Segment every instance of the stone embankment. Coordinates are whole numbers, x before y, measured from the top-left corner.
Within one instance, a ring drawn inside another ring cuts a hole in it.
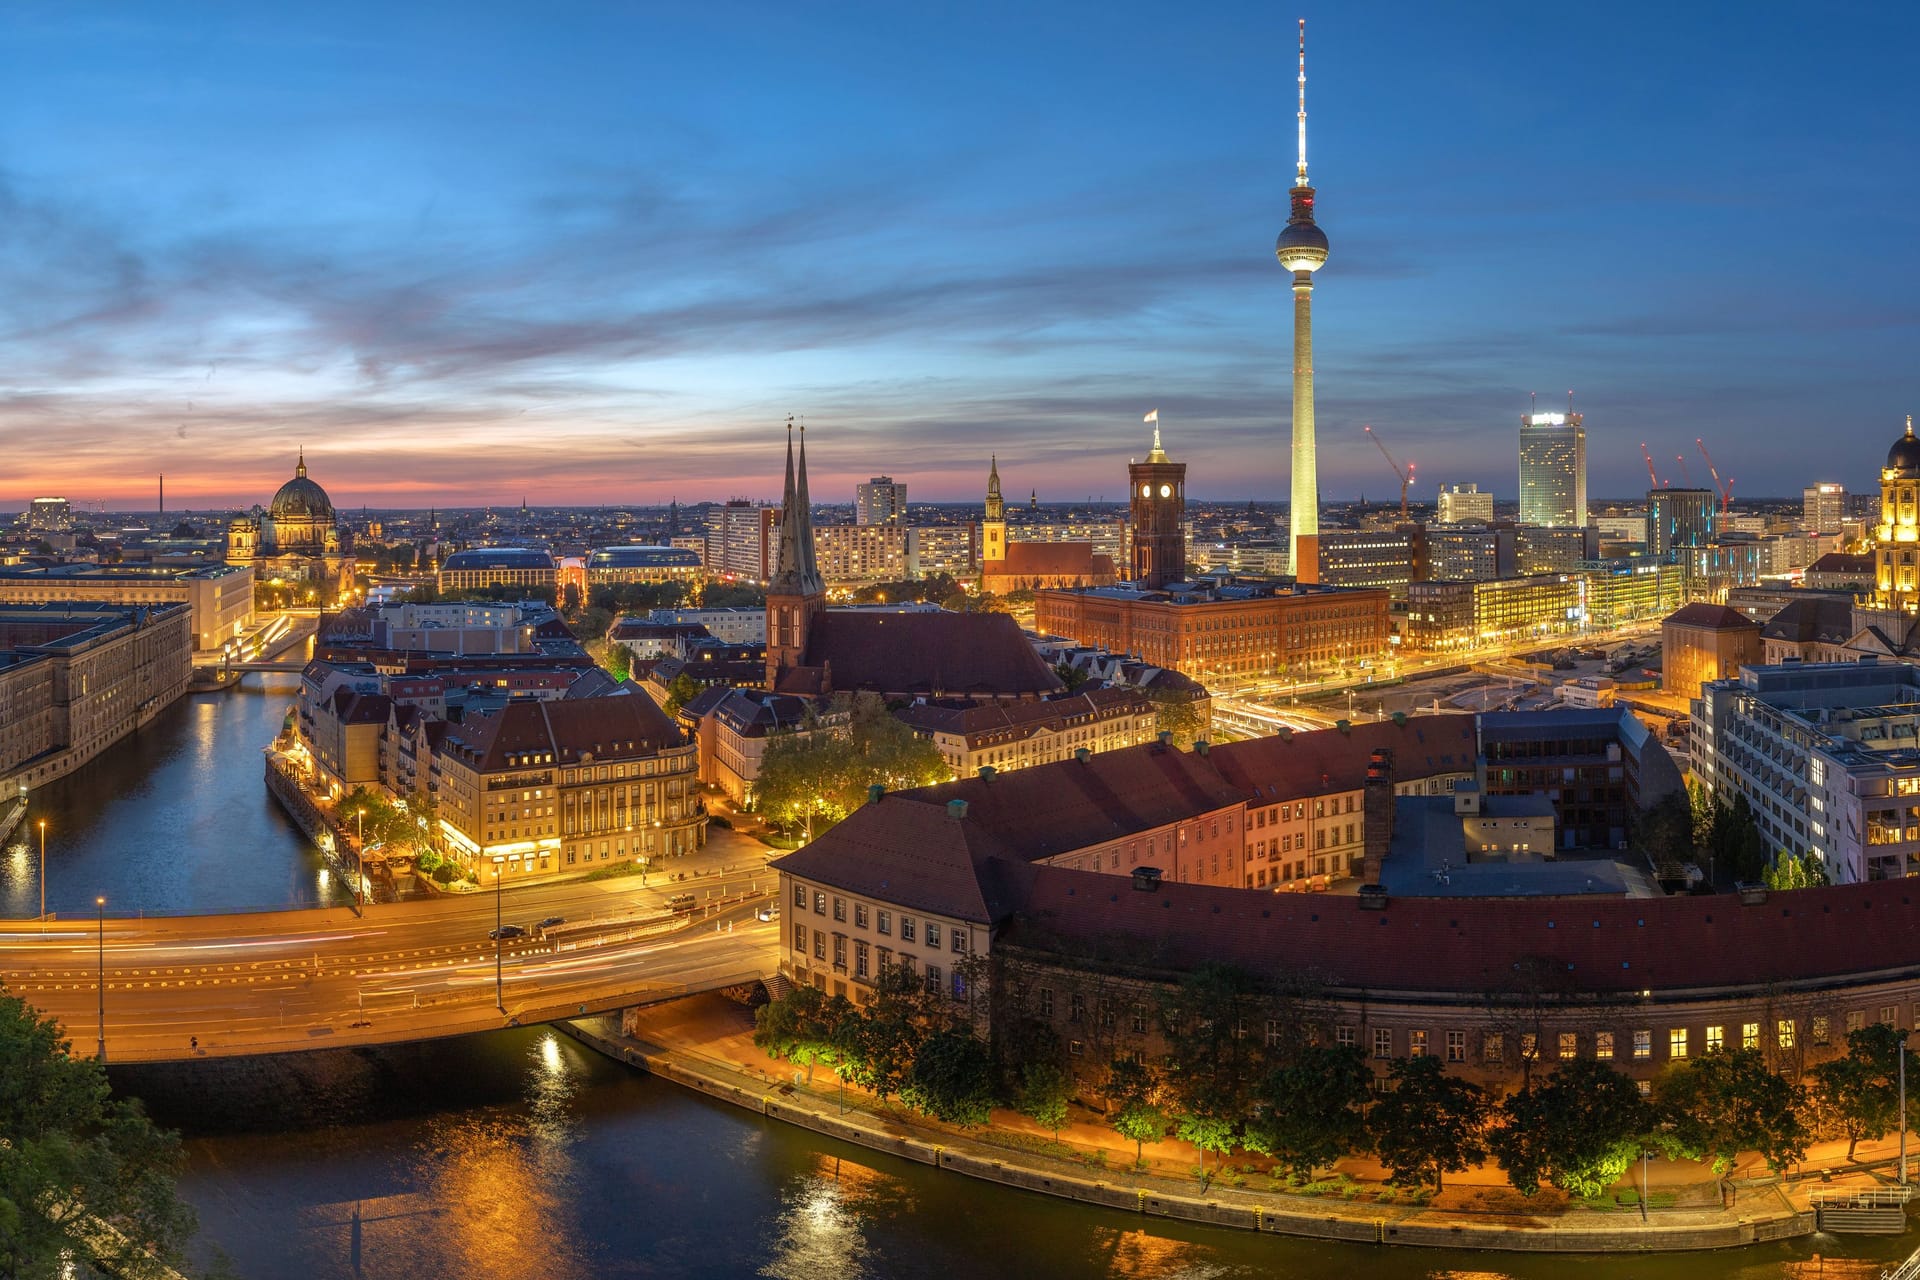
[[[1232,1228],[1340,1241],[1470,1249],[1565,1253],[1644,1252],[1718,1249],[1811,1234],[1816,1228],[1813,1211],[1795,1205],[1777,1185],[1741,1188],[1728,1211],[1707,1208],[1660,1210],[1643,1223],[1637,1214],[1575,1210],[1555,1215],[1469,1213],[1432,1206],[1364,1204],[1227,1188],[1178,1190],[1167,1179],[1116,1171],[1103,1178],[1084,1168],[858,1108],[845,1109],[830,1095],[812,1094],[652,1038],[624,1034],[618,1018],[602,1017],[555,1025],[609,1057],[706,1095],[831,1138],[997,1184],[1123,1211]]]

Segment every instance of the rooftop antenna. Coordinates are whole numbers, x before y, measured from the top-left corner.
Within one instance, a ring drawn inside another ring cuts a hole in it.
[[[1537,392],[1530,392],[1530,415],[1537,415]]]
[[[1305,106],[1306,81],[1305,62],[1305,18],[1300,18],[1299,23],[1298,115],[1298,154],[1296,187],[1308,187],[1306,138],[1307,134],[1307,114]]]
[[[1568,413],[1570,417],[1573,412],[1573,399],[1574,393],[1572,389],[1568,390]]]

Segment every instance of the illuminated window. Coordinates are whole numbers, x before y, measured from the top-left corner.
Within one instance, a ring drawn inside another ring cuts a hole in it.
[[[1742,1024],[1742,1049],[1759,1049],[1759,1026],[1757,1022]]]
[[[1614,1033],[1610,1031],[1600,1031],[1595,1033],[1595,1057],[1602,1060],[1611,1060],[1614,1055]]]
[[[1708,1053],[1720,1052],[1724,1047],[1724,1027],[1717,1025],[1711,1025],[1706,1028],[1705,1035],[1705,1046]]]
[[[1427,1055],[1428,1045],[1428,1033],[1424,1030],[1414,1030],[1409,1032],[1409,1057],[1423,1057]]]
[[[1501,1033],[1488,1033],[1483,1040],[1483,1060],[1492,1063],[1502,1062],[1504,1058],[1504,1039]]]
[[[1558,1056],[1562,1059],[1571,1059],[1578,1056],[1578,1038],[1576,1032],[1561,1032],[1558,1036]]]
[[[1669,1057],[1673,1059],[1685,1059],[1688,1055],[1688,1030],[1684,1028],[1672,1028],[1669,1034]]]
[[[1779,1049],[1788,1050],[1795,1046],[1795,1022],[1791,1019],[1780,1019],[1777,1024],[1777,1041]]]
[[[1633,1058],[1637,1060],[1649,1059],[1651,1055],[1651,1031],[1645,1029],[1633,1031]]]

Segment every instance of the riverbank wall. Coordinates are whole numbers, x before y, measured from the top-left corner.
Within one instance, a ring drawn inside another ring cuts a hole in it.
[[[1132,1213],[1231,1228],[1337,1241],[1520,1252],[1599,1253],[1715,1250],[1807,1235],[1815,1231],[1815,1213],[1795,1206],[1776,1187],[1744,1191],[1731,1212],[1662,1211],[1645,1223],[1626,1213],[1595,1222],[1597,1214],[1488,1216],[1419,1206],[1351,1205],[1343,1202],[1215,1187],[1195,1194],[1124,1176],[1093,1177],[1036,1156],[1026,1160],[1015,1152],[839,1106],[681,1050],[623,1034],[616,1019],[595,1018],[554,1024],[561,1030],[604,1055],[710,1097],[834,1139],[1000,1185]]]

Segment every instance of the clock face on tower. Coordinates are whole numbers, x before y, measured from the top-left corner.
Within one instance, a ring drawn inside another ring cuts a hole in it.
[[[1172,492],[1171,487],[1166,484],[1161,484],[1159,492],[1162,498],[1170,497]]]
[[[1150,483],[1142,485],[1141,493],[1143,497],[1150,497],[1152,492],[1152,487]]]

